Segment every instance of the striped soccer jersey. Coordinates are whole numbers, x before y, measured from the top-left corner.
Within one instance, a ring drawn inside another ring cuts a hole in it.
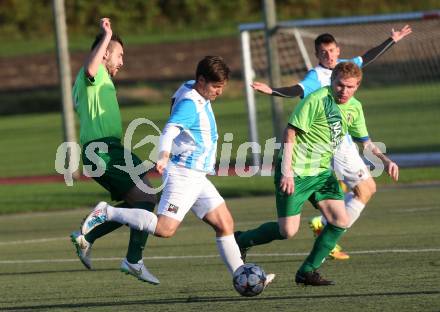
[[[171,152],[172,156],[171,160],[174,164],[188,168],[213,174],[215,165],[218,135],[215,118],[210,101],[202,97],[194,88],[195,81],[191,80],[182,84],[172,97],[172,107],[170,116],[167,124],[179,127],[181,130],[180,134],[174,139]]]
[[[306,75],[303,80],[298,83],[302,88],[304,93],[303,98],[307,97],[311,93],[322,87],[328,86],[330,85],[330,81],[332,70],[319,65],[308,71]],[[363,61],[361,56],[350,59],[338,59],[337,63],[344,62],[354,62],[357,66],[362,67]]]

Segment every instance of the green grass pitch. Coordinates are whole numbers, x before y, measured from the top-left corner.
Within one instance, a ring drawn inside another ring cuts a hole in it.
[[[151,286],[119,272],[120,259],[124,257],[128,236],[127,228],[120,229],[96,242],[93,251],[94,271],[87,271],[75,256],[67,235],[76,228],[87,211],[83,209],[64,211],[9,215],[0,217],[0,282],[1,288],[0,311],[246,311],[319,311],[328,309],[340,311],[436,311],[440,306],[440,232],[437,221],[440,217],[440,193],[435,185],[422,187],[381,188],[358,222],[341,240],[341,245],[352,255],[349,261],[327,261],[321,270],[324,276],[335,280],[337,284],[331,287],[298,287],[293,282],[294,274],[314,241],[305,221],[316,212],[308,205],[304,208],[300,232],[291,240],[278,242],[252,249],[248,257],[249,261],[258,263],[268,272],[277,273],[276,281],[257,298],[242,298],[233,290],[230,277],[217,255],[213,233],[210,228],[189,214],[175,236],[170,239],[149,238],[148,246],[144,254],[146,266],[161,280],[160,286]],[[232,199],[227,201],[236,221],[236,229],[246,229],[275,218],[274,201],[273,196]]]

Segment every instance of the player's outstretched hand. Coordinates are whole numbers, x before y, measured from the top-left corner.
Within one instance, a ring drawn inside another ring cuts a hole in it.
[[[391,161],[387,164],[387,168],[386,169],[388,174],[394,181],[398,181],[399,173],[399,168],[396,163],[395,163]]]
[[[262,93],[270,95],[272,94],[272,90],[267,84],[259,82],[253,82],[251,85],[252,88],[257,91]]]
[[[105,17],[100,20],[100,27],[103,32],[107,34],[112,34],[111,24],[110,19]]]
[[[391,37],[396,43],[408,35],[412,33],[412,30],[410,26],[409,25],[405,25],[401,30],[394,30],[394,28],[393,28],[391,33]]]

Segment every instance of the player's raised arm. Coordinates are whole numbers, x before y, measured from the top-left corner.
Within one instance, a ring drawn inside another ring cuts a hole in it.
[[[391,34],[389,38],[379,45],[369,50],[362,56],[363,62],[362,68],[368,65],[374,61],[383,54],[396,43],[405,37],[411,34],[412,30],[409,25],[405,25],[401,30],[397,30],[392,29]]]
[[[251,85],[253,89],[259,92],[264,94],[283,97],[289,98],[298,97],[296,96],[302,97],[304,93],[302,87],[298,85],[288,86],[289,87],[272,88],[266,84],[261,82],[253,82]]]
[[[111,40],[113,32],[112,32],[110,20],[109,18],[102,18],[100,21],[100,29],[104,35],[102,39],[91,52],[89,56],[84,65],[84,69],[87,76],[91,78],[96,76],[99,66],[102,62],[104,56],[107,50],[107,48]]]

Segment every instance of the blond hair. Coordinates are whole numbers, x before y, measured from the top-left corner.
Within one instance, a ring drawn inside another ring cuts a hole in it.
[[[355,63],[349,62],[341,62],[336,65],[337,66],[333,69],[331,77],[331,81],[333,81],[340,75],[344,78],[356,78],[361,82],[363,76],[362,71],[359,66],[358,67]]]

